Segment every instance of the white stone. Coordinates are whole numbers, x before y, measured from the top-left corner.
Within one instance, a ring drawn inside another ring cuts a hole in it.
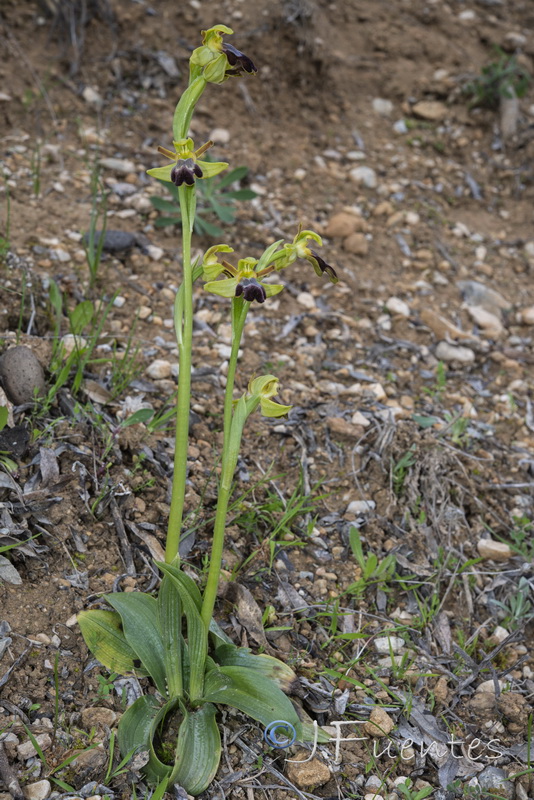
[[[380,401],[386,399],[387,395],[383,387],[380,383],[370,383],[365,386],[366,391],[371,392],[375,395],[375,400]]]
[[[437,346],[435,351],[435,355],[438,360],[448,362],[456,361],[462,363],[469,364],[475,361],[475,352],[469,348],[461,346],[456,346],[444,341],[440,341]]]
[[[400,652],[404,645],[404,641],[402,638],[395,636],[388,636],[384,637],[380,637],[375,639],[373,643],[375,650],[379,653],[386,655],[391,652],[396,653]]]
[[[298,294],[296,299],[298,304],[302,306],[307,309],[312,310],[316,308],[316,304],[315,299],[311,293],[307,292],[302,292]]]
[[[408,128],[406,123],[404,119],[400,119],[395,122],[393,126],[393,131],[398,134],[400,135],[404,134],[408,132]]]
[[[118,308],[122,308],[125,304],[126,302],[126,298],[122,296],[118,295],[113,301],[113,305]]]
[[[467,306],[467,311],[476,324],[482,329],[486,335],[495,338],[500,337],[504,331],[504,327],[499,317],[489,311],[481,306]]]
[[[371,423],[369,419],[365,415],[359,411],[356,411],[353,415],[351,419],[352,424],[357,425],[364,427],[368,427]]]
[[[497,626],[490,637],[499,643],[500,643],[509,636],[509,631],[501,626]]]
[[[28,784],[24,789],[24,795],[27,800],[46,800],[49,796],[51,792],[51,783],[45,779],[32,784]]]
[[[303,168],[298,168],[293,172],[293,177],[298,181],[302,181],[305,179],[307,175],[307,171]]]
[[[163,257],[164,253],[163,249],[154,245],[148,245],[146,248],[146,252],[149,257],[150,258],[155,261],[159,261]]]
[[[74,350],[83,350],[87,345],[87,340],[83,337],[78,335],[70,334],[65,334],[61,340],[61,344],[63,349],[63,353],[64,357],[68,357]]]
[[[208,138],[214,142],[218,144],[227,144],[230,140],[231,136],[230,131],[224,128],[219,127],[213,129],[210,133]]]
[[[476,15],[475,11],[468,9],[463,11],[458,15],[458,19],[461,21],[466,22],[470,22],[475,20],[476,19]]]
[[[159,380],[169,378],[172,373],[172,366],[170,362],[162,359],[157,359],[151,363],[146,370],[146,374],[151,378],[155,380]]]
[[[101,106],[103,102],[102,98],[98,91],[94,88],[90,86],[86,86],[82,92],[82,97],[88,104],[97,106]]]
[[[36,756],[37,752],[31,740],[28,740],[17,747],[18,756],[21,761]],[[50,747],[52,743],[51,738],[47,733],[35,735],[35,739],[40,748],[44,751]]]
[[[525,325],[534,325],[534,306],[531,306],[524,309],[520,312],[520,318],[521,322]]]
[[[410,315],[410,309],[407,303],[401,299],[393,296],[388,299],[385,304],[385,308],[393,315],[398,315],[408,318]]]
[[[356,500],[350,502],[346,509],[346,513],[354,514],[367,513],[374,510],[376,507],[375,501],[371,500]]]
[[[512,554],[510,546],[505,543],[487,538],[485,539],[480,539],[477,543],[477,547],[479,554],[484,560],[505,561],[511,558]]]
[[[105,158],[100,160],[100,165],[104,168],[119,174],[127,174],[136,172],[135,164],[131,160],[116,158]]]
[[[393,111],[393,104],[390,100],[381,98],[374,98],[372,102],[372,106],[374,111],[382,116],[390,116]]]
[[[153,312],[152,313],[152,308],[148,306],[140,306],[138,310],[138,315],[139,319],[144,320],[148,318]]]
[[[64,263],[71,260],[71,256],[69,252],[61,248],[58,248],[50,252],[53,259],[57,260]]]
[[[495,694],[495,682],[491,679],[479,683],[475,690],[476,693],[482,693],[487,692]],[[497,680],[497,684],[501,690],[506,686],[506,682],[501,679]]]
[[[141,214],[146,214],[152,211],[153,209],[152,205],[148,197],[140,194],[135,194],[128,200],[128,204],[136,211]]]
[[[378,182],[375,170],[367,166],[359,166],[351,169],[349,175],[352,180],[369,188],[376,188]]]

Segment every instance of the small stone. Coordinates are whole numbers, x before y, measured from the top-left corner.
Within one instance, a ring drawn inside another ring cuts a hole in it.
[[[297,295],[296,300],[298,304],[309,310],[315,310],[316,306],[315,299],[311,293],[307,292],[302,292]]]
[[[161,248],[154,245],[148,245],[145,249],[147,254],[151,260],[155,261],[159,261],[163,256],[165,251]]]
[[[357,215],[342,211],[332,216],[328,222],[326,227],[324,230],[324,236],[331,238],[344,238],[349,236],[357,230],[359,220]]]
[[[350,502],[347,507],[346,513],[351,514],[357,515],[363,513],[368,513],[372,511],[376,508],[376,503],[372,500],[356,500]]]
[[[392,113],[394,108],[393,104],[390,100],[381,98],[374,98],[372,102],[372,107],[375,112],[382,116],[389,117]]]
[[[377,401],[381,401],[387,398],[386,392],[383,387],[380,383],[370,383],[365,385],[365,391],[372,393]]]
[[[352,424],[363,427],[368,427],[371,423],[369,419],[362,413],[357,410],[353,415],[351,419]]]
[[[394,721],[385,710],[379,707],[374,707],[370,715],[370,719],[362,726],[365,733],[371,736],[378,738],[388,735],[395,726]]]
[[[502,310],[507,310],[511,308],[511,304],[503,295],[480,282],[472,280],[461,280],[456,283],[462,295],[463,300],[470,306],[480,306],[490,312],[499,316]]]
[[[0,382],[9,400],[16,405],[20,405],[33,401],[35,397],[43,395],[46,387],[43,368],[36,356],[30,348],[20,345],[7,350],[0,358]]]
[[[33,637],[33,641],[39,642],[41,644],[45,645],[49,645],[51,644],[51,640],[49,636],[47,634],[43,633],[38,633]]]
[[[495,682],[493,679],[489,679],[478,684],[475,690],[478,693],[492,693],[494,696],[496,691],[495,686]],[[505,681],[501,679],[497,679],[497,685],[501,691],[507,685]]]
[[[351,169],[349,174],[351,179],[357,183],[363,185],[368,188],[376,188],[378,182],[375,170],[366,166],[359,166]]]
[[[399,315],[408,318],[410,315],[410,308],[406,302],[397,297],[391,297],[385,302],[385,307],[390,313],[394,315]]]
[[[131,249],[136,243],[136,235],[124,231],[112,230],[106,230],[104,234],[104,240],[102,246],[103,251],[114,254]],[[100,245],[101,231],[95,231],[95,246]],[[88,233],[83,236],[85,244],[88,244]]]
[[[481,539],[477,542],[477,548],[480,556],[485,560],[506,561],[512,557],[512,552],[510,547],[508,544],[487,538]]]
[[[71,261],[71,256],[69,252],[61,248],[57,248],[50,251],[50,256],[52,260],[56,260],[65,263]]]
[[[505,628],[501,626],[497,626],[493,632],[490,638],[495,644],[499,644],[506,639],[509,635],[509,631]]]
[[[103,100],[101,96],[98,91],[94,88],[90,86],[86,86],[82,92],[82,97],[88,104],[93,105],[99,107],[103,105]]]
[[[225,144],[229,143],[231,136],[230,131],[224,128],[214,128],[210,133],[208,139],[212,141],[217,144]]]
[[[532,326],[530,325],[534,325],[534,306],[531,306],[524,309],[520,313],[520,320],[522,324]]]
[[[390,201],[383,201],[378,203],[373,210],[373,216],[391,216],[394,212],[394,207]]]
[[[89,730],[93,727],[99,726],[104,727],[112,727],[117,718],[117,714],[113,710],[106,707],[88,707],[81,711],[82,726],[87,730]]]
[[[87,345],[87,340],[80,336],[72,334],[65,334],[61,339],[60,343],[62,347],[62,352],[63,358],[68,358],[74,350],[82,351]]]
[[[25,760],[37,755],[37,751],[31,741],[29,740],[17,746],[17,752],[19,760]],[[40,748],[44,751],[50,747],[52,743],[51,738],[47,733],[35,735],[35,739]]]
[[[464,339],[477,340],[473,334],[463,331],[446,318],[429,308],[422,310],[420,314],[421,321],[430,328],[438,339]]]
[[[379,794],[373,793],[366,793],[364,796],[364,800],[384,800],[383,796]]]
[[[412,111],[415,116],[425,120],[436,122],[443,120],[448,115],[448,108],[444,103],[437,101],[422,101],[417,103],[412,107]]]
[[[444,704],[447,702],[448,696],[448,686],[447,677],[443,675],[437,681],[434,687],[433,692],[435,698],[437,702]]]
[[[513,781],[508,780],[508,774],[502,769],[491,765],[484,768],[478,775],[478,782],[480,786],[484,790],[483,793],[493,794],[506,800],[513,800],[515,793]]]
[[[119,296],[116,296],[113,302],[113,305],[118,308],[122,308],[124,306],[126,302],[126,298],[122,296],[118,295]]]
[[[349,438],[358,439],[362,436],[362,430],[359,426],[355,425],[341,417],[327,417],[326,422],[330,430],[333,435],[345,436]]]
[[[381,654],[389,654],[390,652],[397,653],[401,651],[404,646],[404,641],[402,638],[395,636],[378,637],[374,640],[373,645],[376,651]]]
[[[51,792],[51,783],[45,779],[31,784],[27,784],[24,789],[24,795],[27,800],[46,800],[49,796]]]
[[[140,306],[138,310],[138,315],[139,319],[144,320],[148,318],[152,313],[152,309],[148,306]]]
[[[346,251],[359,256],[366,256],[369,250],[369,243],[364,234],[360,233],[353,233],[344,240],[343,247]]]
[[[460,363],[467,364],[473,363],[475,360],[475,352],[469,348],[461,346],[456,346],[444,341],[438,343],[435,351],[435,355],[438,360],[446,362],[452,362],[456,361]]]
[[[135,164],[130,160],[110,157],[112,158],[105,158],[100,160],[100,165],[104,168],[119,174],[126,175],[136,172]]]
[[[475,323],[481,328],[482,328],[485,335],[491,338],[499,338],[504,332],[504,327],[499,317],[481,306],[467,306],[467,311]]]
[[[315,757],[309,760],[309,752],[306,750],[299,750],[291,761],[286,761],[287,767],[287,776],[297,787],[302,788],[321,786],[327,783],[331,779],[331,774],[328,766],[319,759]]]
[[[151,363],[146,370],[146,374],[151,378],[155,380],[170,378],[172,373],[172,366],[170,362],[162,359],[157,359]]]

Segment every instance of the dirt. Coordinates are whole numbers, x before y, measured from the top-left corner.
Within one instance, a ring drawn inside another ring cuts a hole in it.
[[[165,411],[175,388],[175,372],[154,380],[146,373],[155,360],[176,361],[171,305],[180,279],[180,231],[154,226],[159,214],[146,202],[135,207],[111,189],[119,181],[130,184],[141,199],[164,193],[144,172],[161,163],[157,145],[170,147],[173,109],[187,81],[187,60],[201,30],[221,21],[235,29],[234,44],[255,59],[258,75],[208,87],[192,125],[197,146],[216,132],[213,158],[250,168],[242,184],[258,192],[255,200],[241,203],[223,238],[239,257],[258,256],[269,243],[310,227],[325,236],[321,254],[341,279],[335,287],[301,262],[282,275],[286,290],[250,312],[237,384],[244,390],[251,375],[273,371],[281,381],[281,401],[295,406],[287,421],[249,420],[225,549],[225,575],[253,592],[249,606],[221,597],[216,614],[236,642],[258,647],[257,613],[269,608],[265,642],[272,652],[293,664],[304,683],[303,708],[323,725],[368,706],[370,693],[385,704],[404,733],[427,713],[460,737],[498,738],[503,752],[496,761],[464,759],[460,772],[439,773],[437,760],[417,755],[410,761],[375,759],[364,746],[343,745],[341,766],[334,766],[332,748],[319,750],[332,775],[321,787],[299,786],[319,797],[364,797],[369,775],[388,775],[380,794],[394,798],[392,780],[403,775],[428,782],[442,799],[455,778],[467,782],[491,764],[510,774],[523,770],[534,686],[532,656],[532,326],[534,89],[521,98],[517,131],[503,143],[497,110],[471,107],[463,87],[494,59],[497,45],[532,73],[534,12],[529,2],[344,2],[211,2],[207,11],[201,4],[113,2],[114,22],[98,14],[88,22],[79,63],[66,30],[37,4],[6,1],[1,9],[0,126],[3,165],[2,222],[9,251],[1,270],[3,349],[16,344],[29,346],[45,367],[48,388],[58,377],[52,361],[57,332],[48,289],[53,278],[71,312],[83,299],[109,306],[94,356],[77,390],[74,373],[50,400],[17,408],[9,424],[23,425],[32,436],[23,453],[11,453],[16,490],[0,482],[0,504],[17,528],[36,538],[35,549],[8,551],[22,583],[0,583],[1,617],[9,623],[12,640],[0,663],[6,725],[23,741],[27,738],[12,704],[24,712],[37,734],[60,714],[62,735],[54,739],[48,769],[91,741],[79,715],[93,706],[122,710],[120,700],[82,642],[74,616],[111,590],[153,590],[168,517],[173,441],[170,427],[153,433],[142,425],[120,428],[120,421],[142,401]],[[221,347],[228,344],[228,301],[196,289],[194,413],[189,461],[187,562],[201,581],[215,499],[214,471],[221,443]],[[284,758],[266,750],[258,727],[243,728],[243,717],[224,719],[233,738],[218,777],[228,796],[297,797],[284,780]],[[90,229],[92,166],[98,158],[131,160],[133,172],[103,171],[108,194],[108,229],[136,234],[138,243],[125,252],[104,256],[92,289],[80,236]],[[356,524],[365,554],[396,557],[396,575],[362,584],[362,572],[349,545],[350,525]],[[373,643],[394,625],[405,639],[401,665],[387,665]],[[478,540],[490,536],[514,545],[507,561],[478,561]],[[294,492],[310,501],[271,544],[268,537]],[[105,769],[97,760],[68,779],[78,790],[91,779],[103,784]],[[509,682],[500,697],[478,699],[477,684],[496,675]],[[418,118],[413,106],[424,101],[438,103],[438,121]],[[12,757],[24,784],[39,780],[38,769]],[[517,800],[531,795],[530,774],[514,782]],[[466,361],[445,357],[442,345],[467,348]],[[356,167],[372,168],[371,186],[354,179]],[[117,513],[125,521],[129,551],[117,536]],[[194,251],[201,253],[216,240],[195,236]],[[129,782],[122,775],[113,790],[129,798]],[[164,69],[161,53],[173,57],[179,74]],[[419,718],[400,709],[411,694]],[[473,310],[481,307],[493,316],[488,327]],[[341,211],[351,235],[338,235]],[[392,101],[387,111],[377,111],[376,98]],[[69,333],[68,317],[62,313],[59,334]],[[500,648],[498,626],[512,637]],[[112,304],[115,289],[125,303]]]

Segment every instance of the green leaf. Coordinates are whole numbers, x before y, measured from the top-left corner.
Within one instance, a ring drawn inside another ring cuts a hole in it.
[[[232,644],[226,644],[217,648],[214,655],[215,661],[221,666],[232,666],[251,669],[272,680],[283,691],[288,692],[297,679],[293,670],[283,662],[271,656],[264,654],[255,655],[247,648],[237,647]]]
[[[163,640],[165,665],[168,690],[171,697],[181,697],[183,693],[182,640],[182,605],[179,592],[170,578],[166,575],[162,581],[158,596],[158,611]]]
[[[141,408],[132,414],[125,420],[121,423],[120,427],[123,429],[132,425],[141,423],[145,423],[152,419],[155,413],[153,409],[145,408]]]
[[[124,713],[119,723],[117,737],[122,755],[131,752],[149,751],[149,761],[143,769],[149,780],[159,782],[170,775],[172,767],[163,763],[156,755],[153,744],[154,735],[159,724],[176,705],[176,701],[172,700],[162,706],[153,695],[145,695],[136,700]]]
[[[256,192],[250,189],[241,189],[237,190],[233,190],[228,192],[225,192],[223,196],[226,198],[230,198],[234,200],[244,201],[245,200],[251,200],[258,196]]]
[[[155,227],[161,228],[168,227],[174,225],[178,225],[181,221],[181,217],[170,218],[168,217],[162,218],[164,217],[160,217],[154,221]]]
[[[207,672],[205,678],[204,699],[210,702],[225,704],[240,710],[265,726],[276,720],[285,720],[294,726],[301,741],[314,739],[314,730],[311,724],[301,722],[296,711],[288,697],[278,687],[274,681],[264,676],[258,671],[244,667],[228,666]],[[328,741],[327,735],[318,729],[318,741]]]
[[[77,619],[83,637],[89,649],[101,664],[111,671],[123,675],[131,673],[138,674],[143,674],[142,670],[135,667],[134,662],[137,658],[136,654],[129,645],[122,629],[120,614],[114,611],[96,609],[79,612]]]
[[[63,306],[63,300],[61,292],[56,282],[52,279],[50,279],[49,286],[49,296],[50,302],[56,314],[56,318],[61,318]]]
[[[248,173],[248,167],[244,166],[240,166],[232,170],[220,179],[217,183],[218,190],[224,188],[239,180],[243,179]]]
[[[106,601],[110,603],[120,615],[122,620],[124,633],[126,640],[154,681],[159,692],[165,697],[167,693],[167,688],[165,668],[165,653],[158,615],[158,605],[156,599],[146,594],[140,593],[115,593],[105,596]]]
[[[225,204],[221,203],[214,198],[213,197],[211,201],[213,209],[221,221],[230,224],[235,220],[235,212],[232,206]]]
[[[216,709],[212,704],[206,704],[196,711],[187,714],[180,727],[176,750],[175,765],[169,782],[177,783],[185,789],[189,794],[197,795],[203,792],[211,783],[217,771],[220,762],[221,748],[220,733],[215,719]]]
[[[439,423],[439,418],[432,416],[425,416],[414,414],[411,419],[418,424],[422,428],[428,428],[434,426],[438,421]]]
[[[150,198],[150,201],[155,209],[159,211],[167,212],[178,217],[179,219],[180,210],[175,203],[160,197],[156,196]]]
[[[200,595],[198,588],[194,582],[178,568],[161,562],[156,562],[156,566],[165,574],[169,576],[179,592],[187,622],[187,640],[190,666],[189,695],[191,702],[200,699],[203,695],[203,686],[208,646],[207,631],[201,617],[199,609]]]
[[[205,234],[211,237],[217,238],[223,236],[224,232],[221,228],[216,225],[209,222],[203,217],[197,216],[195,222],[195,230],[201,235]]]
[[[6,425],[8,420],[9,412],[7,406],[0,406],[0,432]]]
[[[94,314],[94,309],[93,304],[90,300],[79,302],[77,305],[69,316],[71,333],[75,335],[81,334],[85,327],[92,321]]]

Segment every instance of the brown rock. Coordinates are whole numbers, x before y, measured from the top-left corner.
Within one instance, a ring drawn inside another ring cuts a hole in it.
[[[117,716],[113,710],[108,708],[95,706],[86,708],[81,712],[82,724],[85,730],[94,727],[110,727],[115,723]]]
[[[287,762],[287,776],[298,788],[305,788],[315,786],[321,786],[325,784],[330,780],[331,774],[328,766],[319,759],[314,757],[308,761],[309,753],[305,750],[299,750],[295,756],[295,759]]]
[[[528,715],[530,708],[528,702],[524,696],[515,692],[506,692],[501,694],[497,702],[497,707],[505,719],[507,728],[511,734],[518,734],[527,729],[528,721]]]
[[[433,691],[436,701],[442,704],[446,703],[448,696],[448,684],[446,676],[443,675],[438,679],[436,683]]]
[[[508,544],[487,538],[488,539],[480,539],[477,543],[477,548],[480,555],[484,560],[506,561],[512,557],[512,551]]]
[[[468,340],[477,341],[477,337],[458,328],[450,321],[436,312],[430,309],[423,309],[420,314],[421,321],[432,330],[438,339],[447,340],[470,339]]]
[[[324,236],[332,238],[344,238],[358,230],[359,218],[354,214],[347,212],[339,212],[330,218],[324,231]]]
[[[379,707],[375,707],[372,711],[369,720],[363,726],[363,730],[369,735],[378,738],[388,735],[392,731],[396,724],[386,711]]]
[[[446,105],[437,101],[422,101],[417,103],[412,107],[412,111],[415,116],[425,120],[436,122],[444,119],[448,113],[448,109]]]
[[[343,247],[346,251],[359,256],[366,256],[369,250],[369,244],[364,234],[360,233],[353,233],[345,239],[343,243]]]
[[[358,439],[363,435],[364,427],[358,424],[355,424],[341,417],[327,417],[326,421],[331,433],[338,436],[343,436],[354,439]]]

